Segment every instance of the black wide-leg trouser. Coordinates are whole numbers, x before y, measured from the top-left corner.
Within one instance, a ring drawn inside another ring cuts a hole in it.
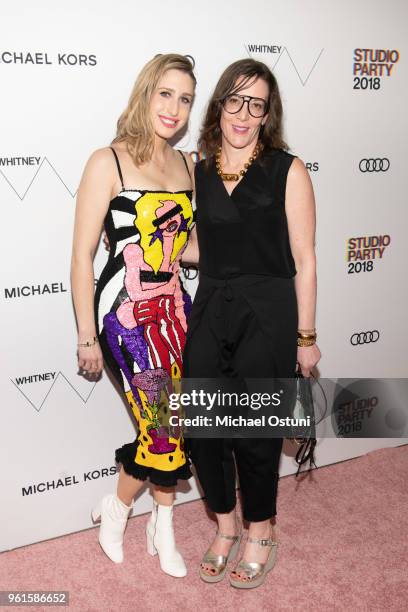
[[[254,275],[242,275],[226,281],[201,275],[189,322],[183,369],[185,378],[293,378],[296,366],[297,344],[297,305],[293,279]],[[279,463],[283,438],[187,438],[186,444],[211,511],[218,513],[228,513],[234,509],[236,502],[235,484],[236,480],[235,463],[237,468],[243,504],[243,519],[252,522],[267,520],[276,514],[276,505]]]

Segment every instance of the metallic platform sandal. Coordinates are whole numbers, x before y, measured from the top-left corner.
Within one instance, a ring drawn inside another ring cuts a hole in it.
[[[217,531],[217,537],[232,541],[234,541],[227,556],[215,554],[211,549],[208,549],[201,562],[203,564],[209,564],[217,573],[213,574],[213,575],[205,573],[201,566],[199,574],[202,580],[208,583],[215,583],[219,582],[224,578],[226,571],[228,562],[234,559],[238,552],[241,540],[242,534],[234,536],[226,535],[222,534]]]
[[[267,561],[265,563],[240,561],[234,571],[244,570],[245,580],[236,579],[230,574],[230,584],[234,587],[244,589],[249,589],[258,587],[263,583],[268,572],[274,567],[276,560],[278,543],[270,539],[256,539],[248,537],[249,542],[258,544],[262,546],[269,546],[271,547]]]

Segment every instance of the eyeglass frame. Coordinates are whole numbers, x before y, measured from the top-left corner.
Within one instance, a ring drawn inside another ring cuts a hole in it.
[[[236,114],[241,111],[246,101],[249,114],[254,118],[260,118],[265,117],[269,110],[269,101],[267,101],[262,98],[250,96],[243,96],[237,93],[231,93],[221,100],[221,103],[225,111],[230,114]],[[262,115],[258,116],[254,116],[251,112],[249,106],[251,100],[262,100],[266,105],[265,111]],[[225,103],[227,99],[232,96],[235,96],[242,99],[242,104],[238,110],[234,112],[228,111],[225,107]]]

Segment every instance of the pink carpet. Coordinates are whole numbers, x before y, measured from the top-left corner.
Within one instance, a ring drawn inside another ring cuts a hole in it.
[[[125,562],[118,566],[111,563],[100,550],[95,529],[0,554],[0,590],[31,589],[70,591],[70,610],[91,612],[172,611],[283,611],[287,612],[346,611],[406,611],[408,607],[408,490],[407,483],[408,461],[408,445],[397,448],[375,451],[360,458],[316,470],[312,479],[296,482],[294,476],[282,478],[280,482],[278,529],[280,544],[277,564],[264,585],[253,591],[233,590],[226,580],[218,585],[206,585],[198,578],[197,569],[201,556],[214,533],[214,524],[208,517],[201,501],[180,505],[175,512],[176,536],[189,568],[189,575],[183,579],[169,578],[159,570],[157,557],[151,558],[145,553],[144,530],[146,515],[129,520],[125,543]],[[58,608],[14,607],[15,610],[49,610]]]

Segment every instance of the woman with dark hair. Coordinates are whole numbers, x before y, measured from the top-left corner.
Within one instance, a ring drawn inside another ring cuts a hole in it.
[[[321,358],[315,340],[316,269],[314,248],[315,206],[311,181],[302,161],[290,154],[282,137],[282,105],[276,80],[266,65],[249,58],[232,64],[223,73],[210,100],[199,143],[206,159],[198,163],[195,169],[197,213],[196,225],[200,257],[200,281],[190,317],[184,357],[184,377],[196,378],[293,378],[297,361],[305,377]],[[241,589],[260,586],[275,562],[277,546],[271,522],[276,513],[278,470],[283,438],[188,439],[189,450],[210,509],[217,515],[218,531],[201,564],[200,575],[205,582],[218,582],[224,577],[228,561],[236,557],[241,537],[236,518],[235,459],[243,502],[243,518],[249,522],[249,532],[242,559],[230,576],[230,584]]]

